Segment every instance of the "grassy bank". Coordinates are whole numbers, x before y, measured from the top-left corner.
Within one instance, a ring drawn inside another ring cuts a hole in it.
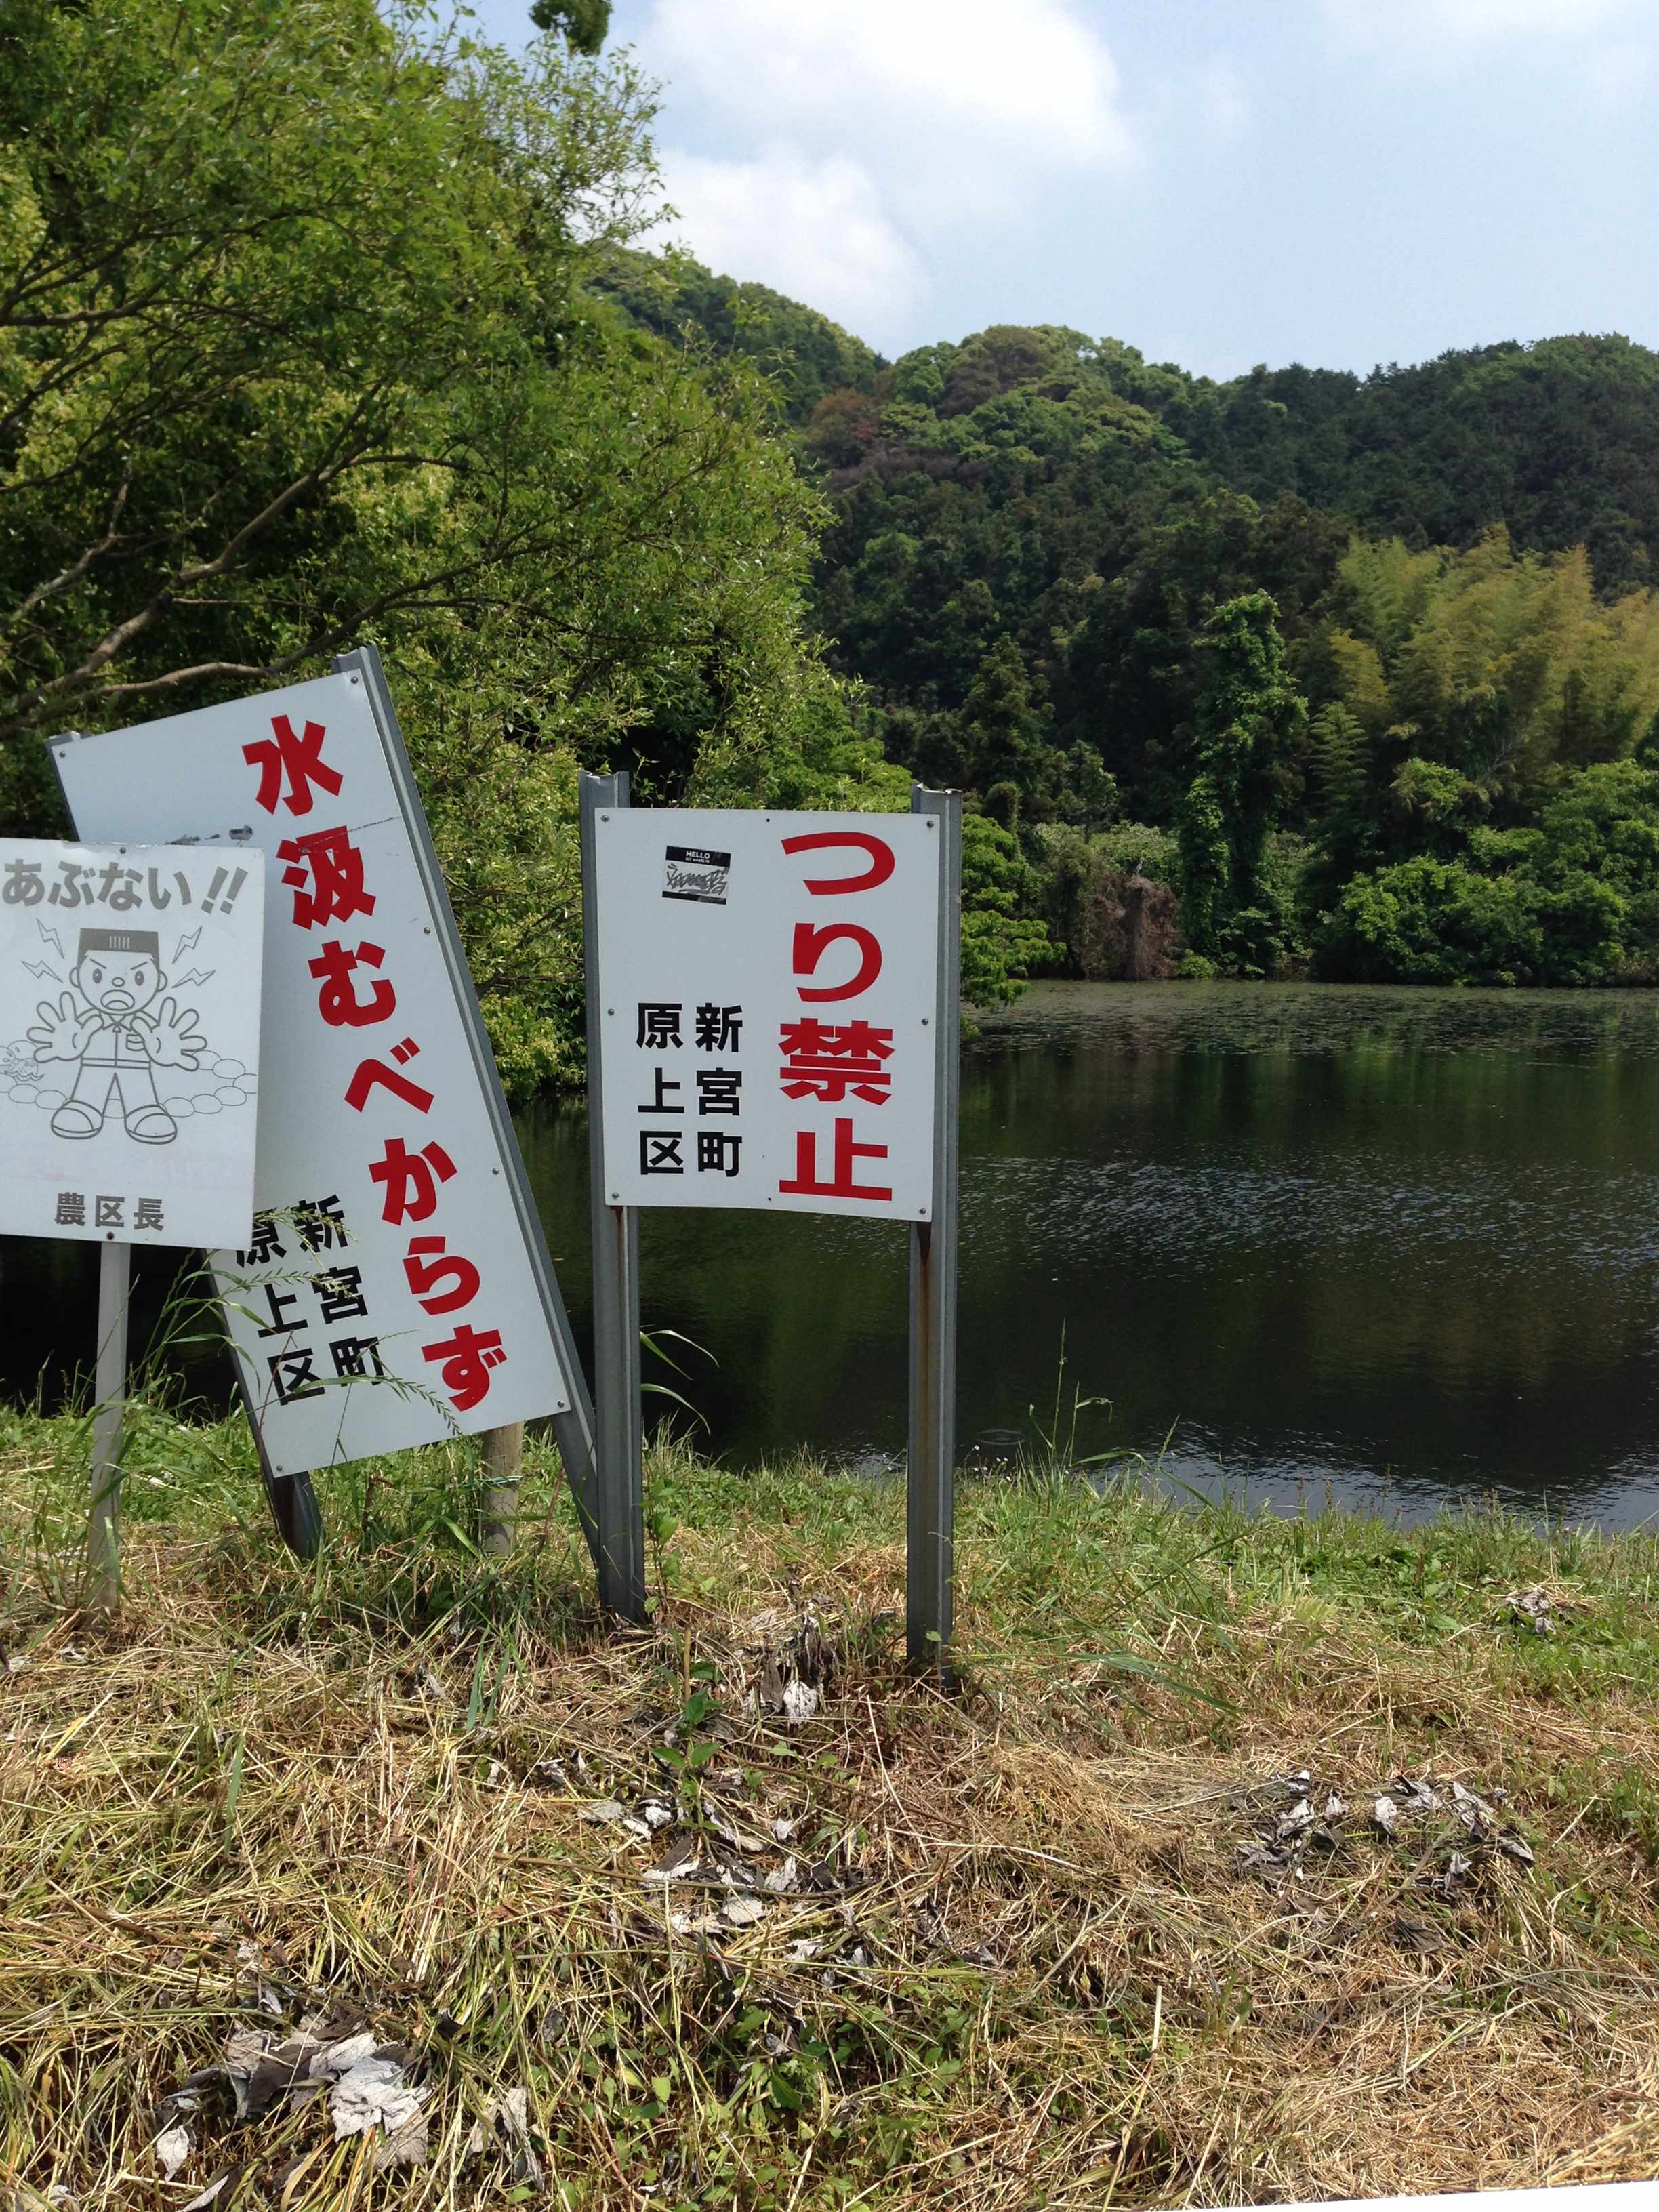
[[[185,2206],[224,2174],[213,2204],[345,2205],[1139,2206],[1635,2178],[1659,2173],[1659,1540],[1536,1536],[1485,1513],[1412,1534],[1338,1514],[1281,1522],[1042,1480],[968,1484],[959,1517],[963,1695],[948,1703],[900,1675],[901,1497],[801,1464],[741,1481],[665,1449],[652,1459],[655,1631],[605,1634],[553,1462],[535,1453],[519,1555],[501,1568],[472,1550],[475,1468],[461,1447],[329,1480],[330,1548],[313,1571],[283,1555],[268,1530],[245,1438],[146,1414],[133,1441],[126,1499],[127,1606],[113,1630],[74,1611],[85,1425],[3,1417],[3,1808],[0,1810],[0,2174],[22,2205]],[[336,2140],[328,2095],[289,2094],[314,2046],[362,2027],[420,2108],[413,2121]]]

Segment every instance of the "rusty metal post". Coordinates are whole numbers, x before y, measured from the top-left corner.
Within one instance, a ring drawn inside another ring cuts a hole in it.
[[[911,1667],[951,1686],[948,1652],[953,1626],[953,1547],[957,1291],[958,1251],[959,1005],[962,800],[960,793],[932,792],[916,785],[912,791],[912,812],[931,817],[939,834],[939,970],[933,1024],[935,1060],[933,1179],[930,1221],[910,1228],[910,1352],[907,1513],[907,1648]]]
[[[598,825],[604,814],[628,805],[629,777],[624,773],[602,777],[584,774],[580,781],[586,994],[588,1013],[588,1097],[593,1279],[595,1475],[594,1495],[600,1601],[605,1608],[633,1623],[648,1619],[643,1507],[643,1438],[640,1332],[638,1212],[611,1202],[605,1183],[599,969]]]
[[[88,1604],[112,1615],[119,1604],[119,1524],[120,1453],[125,1404],[131,1249],[127,1242],[111,1240],[100,1246],[94,1379],[95,1404],[92,1436],[88,1554]]]

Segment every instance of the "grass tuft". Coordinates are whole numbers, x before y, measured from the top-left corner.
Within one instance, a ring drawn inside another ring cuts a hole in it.
[[[1132,1481],[966,1480],[958,1507],[960,1698],[949,1703],[902,1676],[902,1493],[800,1462],[740,1478],[659,1443],[648,1467],[656,1620],[647,1633],[605,1632],[551,1452],[532,1443],[517,1555],[503,1565],[477,1548],[480,1469],[460,1444],[330,1476],[325,1556],[301,1566],[269,1531],[246,1432],[143,1407],[134,1419],[124,1502],[125,1606],[111,1626],[76,1610],[88,1447],[86,1420],[1,1415],[0,2173],[26,2205],[179,2206],[224,2174],[215,2205],[846,2208],[1157,2206],[1638,2179],[1659,2171],[1659,1540],[1538,1533],[1495,1512],[1408,1532],[1334,1511],[1297,1521],[1171,1503]],[[334,2141],[325,2100],[284,2100],[239,2124],[223,2075],[171,2101],[242,2029],[279,2039],[317,2013],[368,2021],[428,2091],[424,2162],[377,2168],[374,2136]],[[1372,1808],[1400,1777],[1436,1793],[1385,1834]],[[1509,1601],[1517,1589],[1547,1592],[1554,1633],[1541,1635]],[[157,2142],[182,2126],[188,2154],[167,2179]]]

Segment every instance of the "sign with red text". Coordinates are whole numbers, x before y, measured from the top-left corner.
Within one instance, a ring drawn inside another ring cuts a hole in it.
[[[138,844],[103,847],[0,839],[0,1232],[107,1242],[206,1247],[249,1237],[254,1209],[256,1106],[260,1039],[264,857],[257,849],[216,854]]]
[[[614,1205],[739,1207],[927,1221],[933,1197],[941,845],[933,818],[923,816],[616,808],[596,816],[599,1003],[589,1006],[590,1045],[599,1048],[605,1192]]]
[[[260,850],[267,861],[262,1067],[253,1231],[246,1245],[211,1254],[243,1379],[274,1473],[288,1474],[565,1410],[571,1401],[548,1307],[546,1261],[395,720],[371,672],[339,672],[260,696],[106,734],[53,740],[58,770],[81,833],[165,842],[189,864]]]

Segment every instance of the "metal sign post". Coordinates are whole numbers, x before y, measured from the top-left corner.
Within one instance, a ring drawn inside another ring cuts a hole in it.
[[[592,1228],[593,1260],[597,1560],[601,1604],[626,1620],[641,1624],[647,1619],[642,1468],[643,1445],[640,1331],[638,1211],[616,1200],[606,1182],[604,1137],[603,1013],[600,1004],[597,827],[628,805],[629,778],[624,772],[605,777],[582,774],[580,787],[586,997],[588,1018],[588,1073]]]
[[[100,1247],[88,1558],[89,1605],[109,1613],[117,1611],[119,1599],[118,1515],[120,1474],[119,1459],[125,1401],[131,1247],[127,1242],[110,1241]]]
[[[608,1604],[632,1620],[645,1610],[640,1386],[638,1213],[645,1206],[747,1208],[905,1223],[912,1233],[908,1641],[912,1662],[942,1680],[951,1624],[951,1481],[954,1440],[960,796],[915,790],[910,814],[629,808],[626,777],[588,778],[581,785],[602,1578]]]
[[[945,1656],[953,1626],[953,1548],[957,1292],[958,1258],[959,1005],[962,799],[958,793],[934,793],[917,784],[912,789],[912,811],[935,823],[941,842],[939,872],[939,952],[933,1032],[935,1056],[933,1185],[931,1219],[910,1227],[908,1447],[907,1473],[907,1650],[911,1667],[950,1682]]]

